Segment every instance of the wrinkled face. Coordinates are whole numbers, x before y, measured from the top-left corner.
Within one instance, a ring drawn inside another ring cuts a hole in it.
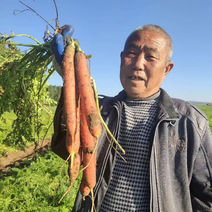
[[[161,85],[166,76],[172,68],[174,64],[171,62],[167,62],[167,57],[168,49],[166,41],[164,37],[160,34],[153,31],[145,30],[143,31],[139,31],[130,36],[126,43],[125,48],[121,55],[120,79],[123,87],[127,94],[128,98],[135,99],[146,98],[158,92]]]

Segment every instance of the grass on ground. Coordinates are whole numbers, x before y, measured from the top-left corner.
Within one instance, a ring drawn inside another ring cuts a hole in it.
[[[60,204],[58,202],[62,196],[68,188],[69,184],[69,178],[67,172],[67,163],[60,171],[60,168],[64,161],[52,152],[48,151],[44,157],[38,157],[37,161],[29,160],[25,162],[25,167],[21,169],[19,167],[13,168],[5,173],[0,175],[0,211],[5,212],[49,212],[68,212],[72,211],[72,209],[78,188],[80,182],[80,178],[76,181],[73,187],[69,193],[62,201]]]

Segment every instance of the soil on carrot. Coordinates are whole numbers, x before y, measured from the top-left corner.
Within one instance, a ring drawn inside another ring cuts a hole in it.
[[[92,131],[99,123],[100,125],[100,120],[98,115],[95,111],[91,111],[91,112],[88,117],[88,120],[90,124],[89,129]]]
[[[50,146],[51,142],[51,140],[42,140],[44,141],[40,141],[35,150],[35,145],[28,147],[23,151],[13,152],[6,155],[6,157],[1,157],[0,160],[0,173],[3,172],[7,171],[11,168],[16,166],[17,164],[22,165],[20,164],[27,160],[27,159],[35,157],[37,154],[41,155],[45,154]]]

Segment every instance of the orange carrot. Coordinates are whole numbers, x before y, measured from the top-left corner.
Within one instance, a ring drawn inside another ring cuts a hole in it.
[[[88,187],[90,190],[92,203],[92,207],[91,211],[94,211],[93,206],[94,208],[94,197],[93,188],[95,187],[96,183],[96,152],[92,153],[84,154],[83,157],[83,164],[84,168],[83,173],[83,178],[84,184],[81,186],[85,186],[84,187],[83,199],[85,199],[86,193],[88,196]]]
[[[84,166],[83,173],[83,181],[84,185],[82,185],[82,193],[87,191],[86,186],[90,189],[94,188],[94,187],[96,183],[96,150],[97,140],[90,132],[87,120],[86,119],[86,115],[83,111],[84,108],[83,107],[82,100],[81,102],[81,110],[80,117],[81,121],[80,124],[80,128],[81,136],[80,134],[81,139],[81,143],[83,151],[83,168]]]
[[[84,107],[82,102],[81,100],[80,117],[80,133],[81,143],[83,151],[83,154],[94,153],[95,148],[97,143],[97,139],[92,135],[89,129],[88,123],[86,117],[86,113],[84,111]]]
[[[64,75],[63,76],[64,86],[63,84],[64,90],[64,108],[66,121],[67,133],[67,140],[66,138],[67,148],[68,152],[71,153],[71,148],[74,137],[76,130],[76,93],[75,76],[74,61],[75,49],[72,43],[70,41],[69,44],[66,46],[64,54],[63,63],[62,63]]]
[[[85,197],[89,195],[90,191],[90,189],[86,184],[85,177],[83,177],[80,185],[80,191],[83,197],[83,200],[85,200]]]
[[[96,183],[96,153],[87,153],[89,154],[84,154],[83,157],[83,167],[85,167],[85,169],[83,171],[83,175],[85,178],[85,184],[91,189],[93,189],[95,187]]]
[[[81,149],[82,151],[81,147],[78,152],[74,154],[73,161],[74,166],[72,166],[72,162],[70,157],[69,161],[68,172],[70,183],[70,185],[66,192],[65,192],[59,201],[59,204],[65,196],[70,190],[73,185],[73,184],[77,178],[80,170],[81,162]]]
[[[66,148],[69,154],[71,154],[72,148],[73,144],[72,146],[72,138],[68,132],[66,135]]]
[[[91,133],[94,137],[98,139],[100,137],[101,133],[101,124],[100,119],[98,114],[93,90],[91,85],[89,69],[88,66],[86,56],[82,51],[78,51],[75,55],[75,69],[76,75],[77,85],[81,100],[83,105],[81,111],[86,114],[86,119],[88,123],[89,129]]]
[[[80,170],[81,162],[81,154],[80,149],[78,152],[74,154],[73,161],[73,165],[71,168],[71,160],[69,160],[68,173],[69,175],[70,185],[73,185],[74,182],[77,178]]]
[[[80,148],[80,101],[79,94],[76,89],[75,77],[74,60],[75,48],[70,41],[66,48],[63,61],[64,81],[64,101],[65,115],[67,131],[66,136],[66,146],[67,150],[70,154],[68,160],[69,161],[68,172],[70,181],[70,185],[68,189],[59,201],[60,203],[64,196],[68,193],[72,186],[74,182],[77,178],[79,173],[82,159],[82,148]]]
[[[83,151],[81,150],[80,149],[80,99],[78,93],[78,91],[76,96],[78,100],[77,99],[76,112],[76,131],[74,137],[74,141],[72,142],[71,155],[71,167],[79,166],[77,164],[76,165],[74,159],[76,154],[79,154],[80,156],[80,151]],[[81,163],[81,159],[80,160],[80,165]],[[78,173],[79,175],[79,170]],[[79,157],[81,158],[81,156]]]

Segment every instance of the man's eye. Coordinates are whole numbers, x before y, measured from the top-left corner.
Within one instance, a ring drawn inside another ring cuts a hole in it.
[[[125,53],[127,54],[125,55],[130,56],[136,56],[136,53],[131,51]]]
[[[151,55],[150,55],[145,56],[149,59],[157,59],[155,56]]]

